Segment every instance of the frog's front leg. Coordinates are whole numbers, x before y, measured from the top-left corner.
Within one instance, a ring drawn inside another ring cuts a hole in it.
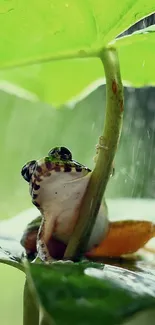
[[[54,230],[55,223],[55,219],[54,221],[52,217],[48,218],[44,216],[42,216],[42,219],[40,227],[38,232],[37,239],[37,253],[38,251],[37,258],[38,258],[47,263],[51,263],[54,260],[50,254],[48,248],[47,244],[51,237]]]

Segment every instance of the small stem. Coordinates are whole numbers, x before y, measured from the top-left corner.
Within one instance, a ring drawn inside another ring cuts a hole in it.
[[[23,298],[23,325],[39,325],[39,310],[36,302],[30,289],[29,288],[27,280],[25,282]]]
[[[100,137],[99,150],[97,157],[96,165],[93,171],[86,191],[80,208],[79,217],[75,228],[65,252],[64,258],[67,259],[77,260],[84,252],[99,210],[101,203],[109,178],[112,166],[120,135],[123,115],[123,89],[120,72],[118,56],[115,48],[106,48],[100,52],[100,58],[104,66],[106,81],[106,110],[104,128],[102,137]]]

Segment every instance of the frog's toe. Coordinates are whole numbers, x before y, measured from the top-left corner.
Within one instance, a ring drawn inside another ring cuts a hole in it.
[[[65,264],[63,263],[68,264],[73,264],[74,262],[70,260],[54,260],[53,263],[56,264]]]
[[[43,264],[43,262],[39,256],[35,256],[37,257],[32,261],[32,263],[37,264]]]

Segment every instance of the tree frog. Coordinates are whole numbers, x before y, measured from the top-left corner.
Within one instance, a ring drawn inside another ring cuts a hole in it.
[[[29,184],[29,189],[33,204],[38,208],[41,213],[42,218],[37,237],[37,248],[38,256],[42,261],[49,262],[53,259],[49,251],[49,247],[53,239],[61,242],[66,245],[67,245],[78,218],[80,205],[88,184],[91,174],[91,170],[85,166],[72,159],[72,153],[65,147],[55,147],[49,151],[47,156],[38,160],[33,160],[24,165],[21,172],[22,176]],[[109,224],[107,216],[107,208],[105,203],[100,209],[87,246],[88,251],[100,242],[107,234]]]
[[[35,160],[28,162],[22,169],[22,175],[29,184],[30,192],[33,204],[40,210],[41,215],[30,223],[22,236],[21,243],[24,246],[29,257],[33,259],[38,251],[38,255],[43,261],[50,262],[53,257],[57,259],[62,259],[68,242],[78,218],[80,204],[88,184],[91,174],[91,170],[85,166],[72,159],[72,154],[66,147],[57,147],[49,151],[48,156],[37,161]],[[155,236],[155,224],[151,222],[142,220],[129,220],[112,222],[107,219],[107,207],[104,199],[103,205],[100,209],[85,253],[85,257],[93,259],[105,257],[118,257],[133,253],[144,246],[151,238]]]

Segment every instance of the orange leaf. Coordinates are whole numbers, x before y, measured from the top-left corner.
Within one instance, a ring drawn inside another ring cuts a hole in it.
[[[135,252],[139,249],[143,247],[151,238],[155,236],[155,226],[153,223],[146,221],[135,221],[128,220],[124,221],[111,222],[109,226],[109,231],[106,238],[100,242],[101,243],[86,254],[87,257],[118,257],[125,254],[130,254]]]

